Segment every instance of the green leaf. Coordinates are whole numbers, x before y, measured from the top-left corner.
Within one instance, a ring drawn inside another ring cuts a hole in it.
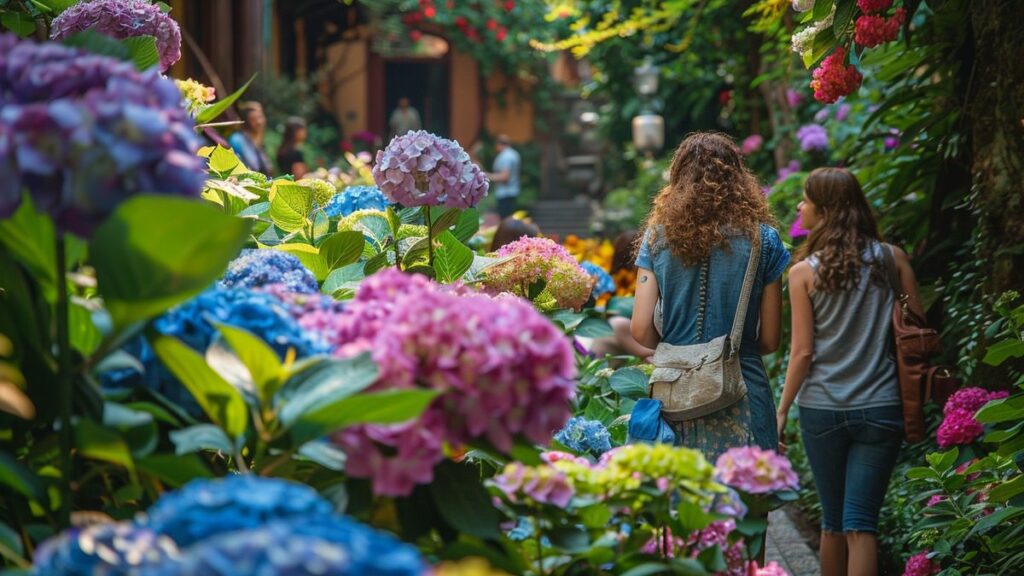
[[[632,568],[622,573],[622,576],[648,576],[668,574],[673,573],[671,568],[668,564],[649,562]]]
[[[1009,421],[1016,421],[1024,418],[1024,396],[1014,396],[1005,399],[1001,399],[990,402],[980,409],[976,414],[976,418],[979,422],[986,423],[997,423]]]
[[[695,502],[691,502],[683,499],[680,503],[677,509],[678,513],[677,519],[684,529],[684,533],[690,533],[705,528],[711,523],[712,519],[710,515],[704,512],[701,506]]]
[[[111,57],[119,60],[126,61],[130,60],[130,54],[126,45],[111,37],[98,32],[93,29],[88,29],[83,31],[69,36],[62,39],[61,43],[67,46],[83,49],[93,54]]]
[[[959,455],[959,449],[955,447],[947,451],[930,453],[926,455],[926,460],[937,472],[941,473],[950,469],[955,463]]]
[[[21,539],[18,534],[9,526],[5,522],[0,522],[0,546],[2,546],[9,550],[18,556],[24,556],[24,551]]]
[[[389,264],[388,253],[386,252],[380,252],[365,262],[363,268],[364,276],[369,276],[383,268]]]
[[[103,336],[93,322],[91,312],[76,302],[72,301],[68,309],[69,337],[71,346],[87,358],[100,346]]]
[[[195,121],[197,125],[206,124],[213,121],[222,113],[230,107],[247,89],[256,76],[254,74],[246,83],[233,93],[203,109],[197,115]]]
[[[930,468],[924,467],[917,467],[909,469],[906,473],[907,478],[913,480],[927,479],[936,480],[940,479],[939,474]]]
[[[160,55],[157,48],[156,37],[148,35],[142,35],[122,39],[121,42],[127,49],[130,58],[138,70],[144,71],[157,66],[160,64]]]
[[[117,431],[125,440],[131,451],[133,457],[143,457],[151,454],[156,447],[159,439],[157,425],[153,415],[148,412],[136,410],[124,405],[108,401],[103,404],[103,424],[106,428]]]
[[[649,378],[646,373],[639,369],[634,367],[627,367],[615,371],[609,380],[609,384],[614,391],[622,397],[627,398],[636,399],[648,397],[649,391]]]
[[[547,534],[552,544],[558,548],[570,554],[576,554],[585,552],[590,548],[591,544],[588,532],[583,527],[573,526],[558,526],[548,531]]]
[[[435,245],[433,267],[436,279],[443,283],[450,283],[459,280],[469,269],[473,261],[473,252],[459,241],[451,232],[445,231],[439,235],[435,237]]]
[[[727,566],[724,556],[721,549],[717,544],[701,551],[697,556],[697,560],[709,571],[714,573],[718,573],[725,570]]]
[[[294,255],[313,275],[318,282],[322,282],[328,275],[330,270],[326,261],[320,254],[318,249],[308,244],[300,243],[287,243],[274,246],[273,249],[279,250]]]
[[[210,171],[219,175],[225,178],[233,174],[235,171],[240,169],[241,164],[240,160],[232,149],[223,147],[218,144],[211,152],[208,161],[208,167]]]
[[[815,36],[813,45],[809,55],[804,57],[804,65],[809,68],[826,56],[835,46],[837,41],[833,33],[831,28],[826,28],[820,32]]]
[[[392,235],[397,237],[400,228],[402,224],[401,218],[392,206],[387,206],[385,210],[386,217],[389,223]]]
[[[320,441],[312,441],[305,444],[299,449],[298,454],[303,457],[312,461],[329,470],[337,472],[343,472],[345,468],[345,464],[347,460],[347,455],[333,444],[328,442]]]
[[[313,209],[313,197],[310,189],[284,180],[277,180],[273,186],[273,196],[270,202],[269,216],[276,226],[287,232],[293,232],[302,230],[309,225],[309,217]]]
[[[237,255],[248,236],[250,225],[247,221],[229,216],[202,202],[163,196],[139,195],[123,203],[107,221],[97,229],[89,248],[92,263],[95,267],[99,287],[116,328],[121,329],[133,323],[146,320],[191,297],[205,289],[222,274],[228,262]]]
[[[246,367],[259,397],[261,407],[269,407],[271,399],[281,384],[283,367],[276,353],[259,337],[243,329],[220,323],[215,323],[218,330],[238,358]]]
[[[130,451],[123,438],[115,432],[88,419],[82,418],[74,425],[75,446],[79,454],[84,457],[107,462],[122,466],[130,470],[134,470],[134,462]]]
[[[290,429],[290,435],[293,442],[300,444],[317,439],[347,427],[362,424],[398,424],[418,418],[439,393],[435,390],[415,389],[404,389],[353,395],[317,407],[301,415]]]
[[[31,197],[25,193],[20,206],[14,214],[5,219],[0,219],[0,241],[10,252],[15,259],[29,270],[34,278],[48,294],[48,299],[52,300],[55,296],[56,278],[55,274],[56,260],[54,227],[51,218],[35,210]]]
[[[169,435],[170,439],[175,446],[175,454],[179,456],[204,451],[218,451],[229,455],[234,453],[234,447],[231,441],[221,428],[211,424],[199,424],[180,430],[171,431]]]
[[[0,15],[0,24],[4,28],[14,33],[21,38],[25,38],[30,36],[36,31],[36,23],[29,15],[19,12],[5,12]]]
[[[479,231],[480,221],[480,215],[478,210],[474,208],[470,208],[461,211],[458,220],[452,233],[460,242],[467,243]]]
[[[442,517],[459,532],[489,540],[498,540],[500,536],[498,526],[500,519],[488,493],[482,484],[479,474],[474,467],[445,460],[436,468],[434,480],[430,485],[430,492]]]
[[[812,14],[815,21],[825,19],[831,11],[831,10],[835,0],[816,0],[814,5]]]
[[[451,208],[438,215],[432,215],[431,232],[434,237],[438,236],[443,232],[447,231],[458,222],[461,214],[461,210],[457,208]]]
[[[274,399],[274,406],[282,423],[286,428],[291,426],[306,414],[362,391],[375,381],[379,374],[378,368],[367,352],[350,359],[325,359],[317,361],[286,381]]]
[[[245,433],[248,423],[248,411],[242,395],[211,368],[206,363],[199,354],[177,339],[169,336],[157,335],[152,340],[151,344],[159,359],[189,391],[213,422],[221,427],[230,438],[239,438]]]
[[[613,336],[614,332],[608,321],[601,318],[591,317],[587,317],[579,323],[575,330],[575,335],[591,338],[599,338]]]
[[[597,420],[608,426],[615,420],[617,416],[616,412],[605,403],[605,401],[599,398],[592,398],[588,404],[584,412],[585,417],[592,420]]]
[[[832,30],[835,37],[840,38],[844,36],[847,28],[853,17],[857,11],[856,0],[836,0],[836,12],[834,17]]]
[[[616,314],[627,318],[631,318],[635,301],[635,297],[612,297],[609,301],[606,307],[607,312]]]
[[[9,486],[19,493],[33,500],[41,502],[46,502],[46,489],[41,479],[28,468],[6,452],[0,452],[0,485]]]
[[[426,265],[428,259],[430,243],[429,238],[423,237],[414,237],[403,239],[400,243],[399,248],[402,258],[402,268],[406,270],[418,265]]]
[[[139,472],[150,474],[172,488],[177,488],[197,478],[210,478],[214,476],[198,456],[194,454],[182,454],[157,454],[136,460],[136,466]]]
[[[363,234],[357,231],[342,231],[336,233],[325,240],[319,247],[320,254],[326,262],[329,269],[333,270],[357,262],[362,254],[365,242]]]
[[[1001,483],[990,491],[989,496],[990,501],[998,503],[1003,503],[1020,494],[1024,493],[1024,475],[1019,475],[1008,481]]]
[[[1024,514],[1024,509],[1016,506],[1008,506],[989,515],[978,521],[971,530],[968,536],[984,534],[993,528],[1018,516]]]
[[[357,262],[355,263],[332,270],[324,282],[321,291],[326,294],[333,295],[339,290],[344,289],[350,289],[354,290],[365,276],[363,272],[364,264]]]
[[[613,515],[608,506],[602,503],[597,503],[579,509],[578,512],[580,519],[587,528],[595,529],[604,528],[611,519]]]
[[[984,442],[989,443],[997,443],[1004,442],[1018,435],[1024,427],[1024,421],[1022,421],[1008,429],[1002,430],[995,430],[986,435],[983,439]]]
[[[1016,339],[1010,339],[994,344],[988,348],[984,357],[983,362],[993,366],[998,366],[1010,358],[1015,358],[1024,357],[1024,341]]]

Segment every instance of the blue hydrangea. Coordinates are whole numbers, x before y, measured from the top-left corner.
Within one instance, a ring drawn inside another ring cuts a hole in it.
[[[358,210],[384,210],[389,204],[388,200],[380,189],[375,186],[349,186],[332,197],[323,208],[328,217],[334,218],[347,216]]]
[[[153,327],[159,333],[176,337],[197,352],[204,353],[217,336],[217,332],[211,320],[242,328],[260,337],[282,357],[292,348],[299,358],[327,352],[326,345],[314,335],[303,330],[282,302],[270,294],[247,289],[213,287],[154,320]],[[195,417],[202,417],[203,411],[187,389],[162,365],[145,339],[140,336],[128,342],[123,350],[138,360],[144,370],[141,374],[136,368],[122,368],[101,374],[100,379],[102,387],[109,391],[121,391],[138,387],[145,387],[162,395]]]
[[[616,285],[612,277],[600,266],[592,262],[587,261],[579,264],[585,271],[596,280],[591,294],[596,298],[605,294],[614,294],[616,290]]]
[[[290,292],[313,294],[320,290],[312,272],[305,268],[297,257],[291,254],[277,250],[261,249],[259,250],[248,250],[231,262],[219,286],[226,288],[260,288],[272,284],[282,284]]]
[[[382,576],[418,576],[426,573],[426,567],[416,548],[391,536],[345,518],[321,518],[307,520],[298,518],[270,523],[260,528],[223,534],[197,544],[186,550],[180,559],[143,572],[143,576],[231,576],[241,574],[258,574],[262,576],[285,576],[315,574],[323,576],[350,576],[371,574]]]
[[[279,479],[257,477],[253,475],[237,475],[215,480],[194,480],[179,490],[163,495],[150,509],[144,525],[156,533],[168,536],[182,548],[217,535],[262,527],[269,522],[292,519],[308,522],[333,516],[333,507],[315,491],[307,486]]]
[[[126,522],[99,524],[80,529],[73,528],[42,543],[35,552],[33,574],[41,576],[92,576],[96,575],[113,576],[128,575],[146,564],[162,562],[177,554],[177,548],[172,540],[147,529]]]
[[[589,454],[596,457],[611,449],[610,435],[607,429],[601,422],[577,416],[570,419],[562,429],[555,435],[554,439],[578,454]]]

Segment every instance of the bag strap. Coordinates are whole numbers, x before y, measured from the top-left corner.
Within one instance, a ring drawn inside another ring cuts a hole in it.
[[[733,354],[739,350],[743,332],[746,314],[753,286],[755,275],[760,261],[761,241],[760,226],[751,245],[751,253],[748,262],[730,336],[730,340]]]
[[[888,281],[898,300],[900,299],[903,294],[902,288],[898,276],[898,272],[893,251],[891,246],[887,244],[882,244],[883,260],[887,275]]]

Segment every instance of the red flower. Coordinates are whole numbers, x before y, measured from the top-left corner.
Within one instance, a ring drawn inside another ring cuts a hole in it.
[[[845,64],[846,51],[845,47],[838,47],[832,54],[825,58],[821,65],[812,74],[812,79],[810,86],[814,91],[815,99],[823,103],[832,103],[844,96],[852,93],[858,89],[863,78],[854,66]]]
[[[352,144],[346,140],[342,140],[340,143],[340,149],[344,152],[350,152],[354,149],[353,148]]]
[[[496,39],[499,41],[503,41],[506,39],[507,35],[507,29],[504,27],[499,27],[496,33]]]
[[[882,12],[887,11],[892,4],[892,0],[858,0],[857,4],[861,11],[865,13]]]
[[[458,16],[455,20],[455,24],[458,28],[463,29],[467,27],[468,23],[467,19],[463,16]]]
[[[498,27],[498,23],[493,19],[488,19],[486,26],[489,30],[496,30]]]
[[[480,37],[478,32],[475,28],[469,27],[465,33],[468,39],[475,42],[479,41]]]
[[[506,11],[511,11],[515,8],[515,4],[514,0],[506,0],[504,4],[504,7]]]
[[[420,40],[422,36],[422,32],[418,30],[411,30],[409,33],[409,38],[414,42],[416,42]]]
[[[732,98],[732,90],[724,90],[719,93],[718,98],[721,105],[724,106],[728,105]]]
[[[906,13],[904,8],[896,9],[895,15],[890,18],[873,15],[862,15],[855,21],[855,41],[858,45],[868,48],[874,47],[896,39],[900,28],[904,21]]]
[[[432,5],[425,7],[423,12],[427,19],[433,19],[436,15],[436,8]]]

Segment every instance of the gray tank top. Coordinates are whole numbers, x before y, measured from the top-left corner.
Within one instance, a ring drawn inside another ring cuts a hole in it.
[[[814,291],[810,295],[814,319],[814,350],[811,368],[798,396],[797,404],[803,407],[832,410],[849,410],[900,404],[899,388],[895,362],[891,354],[891,315],[895,297],[890,287],[877,285],[869,279],[870,268],[865,265],[861,270],[861,277],[855,289],[830,293]],[[865,261],[882,258],[882,244],[875,242],[864,254]],[[806,259],[816,275],[820,262],[815,255]]]

